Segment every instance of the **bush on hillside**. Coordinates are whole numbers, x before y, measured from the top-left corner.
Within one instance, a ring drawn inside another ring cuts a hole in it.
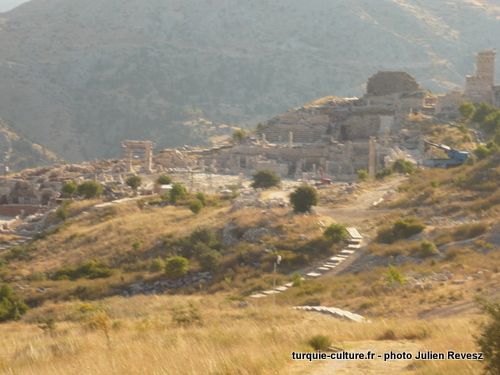
[[[270,170],[261,170],[252,175],[253,181],[251,187],[255,189],[260,188],[265,188],[265,189],[273,187],[277,187],[281,184],[281,179],[274,171]]]
[[[500,301],[492,301],[481,297],[476,298],[476,302],[481,311],[482,311],[488,315],[488,321],[479,324],[480,334],[476,337],[476,341],[481,350],[484,354],[484,359],[486,363],[485,369],[487,373],[494,375],[500,374]]]
[[[89,260],[77,267],[73,266],[64,267],[56,271],[53,277],[56,280],[65,280],[63,279],[76,280],[82,278],[90,279],[103,278],[107,278],[111,276],[115,271],[111,269],[104,263],[96,260]]]
[[[171,189],[170,192],[169,198],[170,202],[174,204],[181,200],[186,198],[188,195],[188,193],[185,186],[181,184],[174,184]]]
[[[341,224],[331,224],[331,225],[327,227],[323,233],[323,236],[328,240],[334,243],[338,243],[348,237],[348,233],[345,226]]]
[[[168,185],[172,183],[172,177],[171,177],[167,175],[162,174],[157,177],[156,182],[157,183],[161,185]]]
[[[72,182],[66,182],[62,185],[61,190],[62,192],[68,194],[71,198],[77,190],[78,188],[78,186]]]
[[[187,274],[189,263],[188,259],[181,256],[177,256],[166,260],[165,263],[165,273],[167,277],[175,279],[182,277]]]
[[[306,212],[310,210],[312,206],[316,206],[319,201],[317,190],[313,187],[308,185],[303,185],[296,188],[290,195],[290,200],[291,204],[296,212]]]
[[[12,290],[7,284],[0,285],[0,322],[11,320],[19,320],[23,314],[25,314],[29,309],[25,303],[21,301],[15,300],[15,295]]]
[[[377,232],[377,242],[389,244],[401,239],[405,239],[419,233],[426,227],[418,218],[412,217],[407,218],[399,219],[395,221],[392,227],[386,226],[381,227]]]
[[[410,174],[414,173],[415,169],[414,165],[410,162],[406,160],[402,159],[397,159],[393,164],[392,166],[392,170],[397,173],[406,174]]]
[[[100,196],[103,192],[103,188],[100,184],[95,181],[86,181],[84,182],[78,186],[78,194],[82,196],[86,199],[89,199]]]

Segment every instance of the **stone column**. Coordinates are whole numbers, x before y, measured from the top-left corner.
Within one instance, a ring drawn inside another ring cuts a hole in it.
[[[151,172],[152,170],[152,154],[151,145],[148,143],[144,145],[144,168],[147,170],[145,171]]]
[[[132,148],[125,146],[125,156],[126,170],[129,172],[133,171],[132,170]]]
[[[376,172],[376,141],[375,137],[370,137],[369,146],[369,159],[368,172],[370,176],[374,177]]]
[[[289,141],[289,147],[292,148],[293,140],[293,132],[290,131],[288,135]]]

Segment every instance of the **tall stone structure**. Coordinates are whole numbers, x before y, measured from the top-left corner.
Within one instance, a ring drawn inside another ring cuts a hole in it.
[[[465,95],[473,97],[475,96],[490,102],[494,84],[494,68],[496,52],[496,49],[490,49],[477,53],[476,76],[466,76],[466,86]]]

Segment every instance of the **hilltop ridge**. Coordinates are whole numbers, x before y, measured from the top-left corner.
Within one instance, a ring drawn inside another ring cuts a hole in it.
[[[313,3],[289,2],[239,2],[223,1],[202,3],[186,1],[91,0],[83,3],[75,0],[34,0],[0,16],[0,86],[10,90],[0,90],[0,114],[13,128],[71,161],[118,156],[122,139],[154,139],[160,148],[211,143],[206,139],[215,135],[211,126],[185,125],[199,116],[215,124],[242,124],[249,127],[286,109],[327,95],[354,96],[362,94],[367,77],[382,69],[404,70],[416,77],[423,87],[437,93],[463,87],[463,76],[471,71],[475,51],[500,45],[500,37],[489,31],[498,29],[499,8],[487,2],[461,0],[457,3],[437,3],[430,1],[384,1],[376,3],[361,0],[350,2],[317,0]]]

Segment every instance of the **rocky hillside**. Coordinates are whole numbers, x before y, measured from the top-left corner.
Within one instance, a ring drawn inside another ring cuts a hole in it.
[[[188,0],[46,0],[33,0],[0,16],[0,116],[18,131],[71,161],[119,156],[121,139],[148,139],[156,141],[159,147],[209,143],[208,138],[216,136],[220,124],[247,124],[252,128],[258,122],[284,110],[327,95],[347,96],[362,95],[367,78],[379,70],[395,69],[409,71],[426,88],[441,92],[463,86],[465,74],[474,74],[474,52],[499,45],[500,7],[487,0],[458,0],[454,2],[437,2],[430,0],[356,0],[272,1],[211,0],[204,2]],[[201,117],[208,121],[196,121]]]
[[[4,166],[7,165],[10,172],[16,172],[27,168],[31,168],[56,163],[61,159],[51,152],[39,145],[33,143],[27,139],[16,134],[0,119],[0,171],[1,175],[5,171]]]

